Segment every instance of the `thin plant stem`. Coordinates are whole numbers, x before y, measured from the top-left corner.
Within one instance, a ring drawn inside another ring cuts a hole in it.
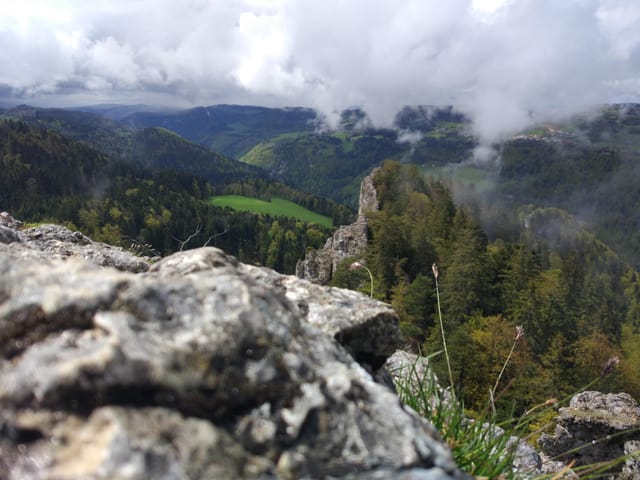
[[[370,298],[373,298],[374,288],[374,282],[372,273],[370,269],[366,267],[362,262],[356,261],[351,264],[349,268],[351,270],[360,269],[362,269],[366,270],[369,276],[370,280]]]
[[[502,366],[502,368],[491,391],[492,393],[492,397],[494,396],[500,381],[503,375],[506,368],[509,363],[515,349],[517,342],[518,341],[512,343],[511,349],[505,361]]]
[[[515,338],[509,353],[502,366],[501,370],[498,375],[495,383],[492,389],[489,390],[491,408],[494,414],[496,413],[495,408],[495,394],[506,368],[510,361],[515,349],[518,342],[524,335],[524,330],[522,326],[517,326]]]
[[[372,273],[370,269],[363,265],[362,268],[366,270],[368,272],[370,279],[370,298],[373,298],[373,294],[374,284],[373,277]]]
[[[438,315],[443,344],[443,348],[447,365],[448,372],[452,395],[453,395],[455,399],[455,391],[452,372],[450,359],[446,342],[446,337],[444,329],[443,321],[442,317],[439,291],[438,276],[438,269],[435,263],[432,266],[432,268],[435,280],[437,303]]]

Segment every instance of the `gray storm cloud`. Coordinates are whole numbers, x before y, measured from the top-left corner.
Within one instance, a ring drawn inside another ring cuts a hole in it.
[[[377,125],[390,125],[400,106],[421,104],[452,105],[471,116],[475,132],[485,145],[538,121],[561,119],[604,102],[637,99],[640,93],[640,4],[635,0],[510,0],[492,12],[478,10],[472,0],[374,0],[244,0],[96,0],[89,2],[82,0],[5,0],[0,7],[0,86],[27,101],[54,104],[113,102],[148,102],[182,104],[241,103],[312,106],[332,120],[341,109],[360,105]]]

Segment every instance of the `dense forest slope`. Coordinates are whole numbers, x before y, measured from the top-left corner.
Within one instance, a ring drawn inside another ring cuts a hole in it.
[[[248,178],[266,176],[261,170],[236,161],[230,158],[192,143],[168,130],[160,128],[149,128],[137,129],[92,113],[59,109],[42,109],[25,106],[0,111],[1,115],[6,118],[21,120],[32,125],[53,130],[67,138],[84,143],[112,158],[154,169],[167,169],[202,177],[215,184],[226,183]]]
[[[134,112],[120,118],[121,123],[137,128],[156,127],[166,128],[195,143],[234,158],[239,158],[257,144],[283,133],[294,132],[310,132],[316,128],[317,121],[316,114],[313,110],[301,108],[289,108],[279,109],[248,106],[226,105],[217,105],[173,112]]]
[[[284,272],[294,272],[296,260],[303,257],[307,247],[319,247],[329,232],[320,226],[285,217],[276,218],[214,207],[207,200],[216,193],[250,192],[259,197],[276,196],[299,201],[337,220],[346,220],[351,212],[335,204],[262,179],[245,179],[241,182],[214,186],[204,178],[172,170],[172,163],[152,169],[135,162],[115,160],[81,143],[70,140],[51,130],[33,127],[21,122],[7,120],[0,122],[0,209],[9,211],[18,218],[30,222],[59,222],[81,230],[96,239],[150,253],[165,254],[182,249],[206,244],[218,246],[248,262],[266,265]],[[158,146],[164,151],[172,151],[170,147]],[[177,145],[185,141],[176,139]]]
[[[436,292],[432,264],[439,266],[439,285],[446,331],[454,366],[454,380],[465,397],[465,405],[472,409],[486,405],[488,388],[495,380],[514,340],[517,324],[524,328],[526,340],[519,344],[513,361],[503,375],[504,385],[511,385],[498,402],[507,414],[514,401],[520,410],[554,397],[560,398],[581,388],[599,375],[608,358],[616,356],[622,359],[620,372],[598,385],[600,389],[621,389],[640,396],[640,372],[638,360],[640,349],[640,276],[615,253],[567,213],[554,208],[532,208],[526,214],[518,241],[490,240],[467,210],[456,206],[451,193],[441,182],[424,178],[415,167],[387,161],[374,178],[381,210],[368,214],[370,235],[366,253],[360,258],[346,258],[333,280],[334,285],[370,290],[369,277],[363,270],[348,268],[354,260],[364,261],[372,273],[374,296],[391,303],[400,317],[403,330],[422,351],[433,352],[443,349],[436,318]]]
[[[409,163],[436,165],[461,162],[470,157],[475,142],[468,132],[468,122],[463,116],[447,109],[421,107],[413,108],[406,107],[397,116],[394,129],[380,129],[372,128],[365,114],[358,110],[343,111],[341,124],[337,130],[318,132],[296,132],[280,135],[260,143],[240,158],[244,162],[264,168],[271,177],[294,187],[356,207],[360,181],[373,168],[387,159],[394,159]]]
[[[613,105],[605,108],[595,116],[587,118],[577,118],[567,124],[541,128],[505,143],[502,148],[501,164],[494,196],[488,197],[494,208],[499,204],[504,205],[504,210],[517,211],[516,205],[530,205],[562,208],[587,224],[601,240],[605,242],[637,268],[640,267],[640,190],[640,112],[639,105]]]

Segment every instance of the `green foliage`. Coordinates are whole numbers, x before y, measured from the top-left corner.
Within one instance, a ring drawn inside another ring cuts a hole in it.
[[[404,380],[396,384],[399,396],[404,403],[429,420],[442,435],[446,443],[451,447],[455,462],[462,471],[477,478],[516,478],[512,467],[515,451],[515,444],[509,445],[509,436],[496,428],[497,426],[488,416],[480,418],[475,421],[470,420],[466,414],[463,404],[458,402],[450,391],[442,391],[432,370],[428,369],[421,373],[413,366],[406,367],[408,371],[391,372]],[[426,359],[431,362],[433,355]]]
[[[373,180],[379,194],[380,211],[369,215],[369,242],[364,257],[375,279],[376,297],[392,304],[399,315],[401,328],[414,344],[423,345],[424,351],[439,351],[444,347],[436,316],[435,288],[431,264],[439,265],[440,293],[454,387],[460,394],[467,408],[477,412],[486,404],[489,380],[497,376],[501,358],[508,357],[516,324],[522,326],[527,334],[515,350],[499,386],[510,386],[503,394],[498,387],[495,407],[498,418],[507,418],[551,397],[560,397],[578,389],[599,373],[607,358],[617,355],[622,359],[620,373],[599,386],[610,391],[627,387],[637,392],[638,371],[631,366],[640,317],[640,278],[610,249],[567,213],[559,209],[527,207],[520,212],[522,225],[519,242],[490,241],[469,212],[454,205],[451,194],[441,182],[422,178],[413,167],[386,161]],[[432,362],[438,377],[448,379],[447,364],[441,356]]]
[[[281,135],[259,144],[241,158],[243,162],[265,168],[280,181],[301,190],[355,206],[357,202],[357,193],[349,188],[354,177],[360,177],[384,159],[400,154],[406,148],[396,142],[396,134],[392,131],[377,131],[355,132],[331,133],[305,133]]]
[[[2,205],[18,218],[31,222],[46,221],[72,224],[94,239],[134,249],[143,244],[146,250],[165,255],[178,250],[206,245],[216,245],[245,262],[266,265],[286,273],[294,273],[297,260],[303,258],[308,248],[319,248],[329,232],[325,227],[290,218],[239,212],[209,205],[203,200],[212,195],[213,187],[204,179],[166,169],[152,170],[130,163],[117,162],[80,143],[70,141],[51,131],[30,127],[22,122],[0,122],[0,148],[4,168],[0,170],[0,198]]]

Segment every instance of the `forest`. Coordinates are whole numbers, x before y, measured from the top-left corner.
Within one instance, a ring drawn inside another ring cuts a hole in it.
[[[264,265],[283,272],[294,273],[296,261],[304,256],[307,248],[319,248],[324,242],[330,230],[320,226],[285,217],[275,218],[211,206],[207,201],[214,194],[241,192],[264,198],[276,196],[300,203],[339,222],[349,222],[353,213],[347,208],[260,178],[250,178],[240,167],[239,174],[230,172],[225,162],[220,173],[209,167],[208,176],[241,181],[216,186],[201,177],[176,171],[180,164],[172,161],[173,170],[161,159],[176,156],[175,141],[160,142],[156,136],[147,151],[147,162],[126,162],[113,159],[82,143],[72,141],[51,130],[33,127],[21,122],[8,120],[0,122],[0,206],[22,221],[59,223],[81,231],[96,240],[125,247],[149,256],[166,255],[179,250],[207,245],[216,246],[246,262]],[[159,158],[161,168],[149,168],[150,160]],[[193,160],[189,150],[179,158]]]
[[[486,405],[488,390],[498,376],[502,364],[514,342],[517,326],[523,327],[525,334],[518,344],[512,361],[504,373],[502,387],[506,387],[497,404],[506,417],[515,408],[518,412],[551,398],[561,399],[599,377],[607,360],[615,355],[621,359],[618,373],[599,382],[598,388],[605,390],[622,390],[640,397],[640,276],[608,247],[563,211],[550,207],[524,209],[519,213],[525,220],[518,241],[489,240],[469,211],[455,205],[451,192],[441,181],[422,177],[415,166],[388,161],[373,179],[379,194],[380,210],[369,214],[370,237],[366,252],[362,259],[345,259],[332,281],[333,285],[369,291],[369,276],[362,271],[348,268],[354,260],[364,260],[373,274],[375,298],[391,303],[401,320],[401,327],[414,351],[426,353],[442,351],[443,345],[436,319],[436,290],[433,265],[438,267],[441,304],[457,390],[463,392],[467,408],[474,412]],[[447,379],[442,356],[435,356],[435,363],[441,380]]]

